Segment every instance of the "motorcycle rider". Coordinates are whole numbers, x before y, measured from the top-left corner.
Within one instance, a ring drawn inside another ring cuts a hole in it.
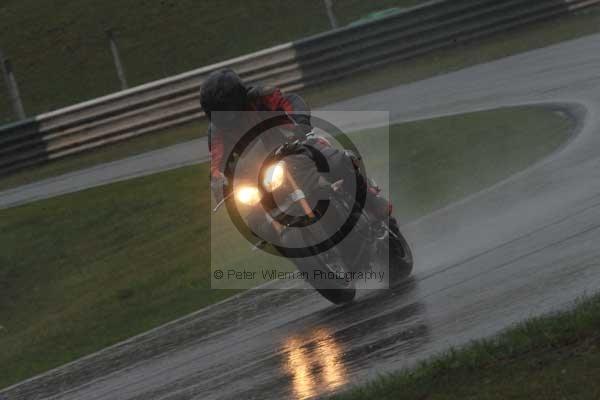
[[[202,86],[200,100],[202,108],[209,120],[208,133],[208,143],[211,160],[210,174],[211,178],[211,187],[218,201],[222,192],[221,187],[229,183],[225,175],[226,168],[226,157],[233,148],[242,138],[245,131],[261,120],[259,115],[252,121],[248,121],[253,112],[282,112],[290,117],[290,130],[299,138],[303,139],[312,129],[309,116],[304,112],[308,111],[305,102],[298,96],[284,96],[279,89],[259,86],[247,86],[232,69],[227,68],[215,71],[208,76]],[[271,134],[264,134],[259,139],[275,144],[284,143],[285,137]]]
[[[246,85],[232,69],[226,68],[210,73],[202,85],[200,99],[201,105],[209,120],[208,135],[208,145],[211,158],[210,174],[211,188],[218,203],[222,198],[224,185],[228,185],[226,157],[247,130],[260,121],[259,117],[252,119],[253,112],[284,112],[291,124],[285,128],[291,131],[295,137],[302,140],[308,137],[319,147],[323,149],[328,147],[334,152],[342,152],[331,147],[328,140],[314,136],[310,120],[309,108],[300,96],[293,94],[284,95],[278,88]],[[369,200],[366,204],[371,204],[373,214],[383,219],[389,217],[389,225],[392,231],[397,231],[397,223],[391,215],[392,208],[391,203],[379,195],[379,188],[367,182]],[[284,135],[264,134],[260,139],[271,144],[283,144],[288,140]]]

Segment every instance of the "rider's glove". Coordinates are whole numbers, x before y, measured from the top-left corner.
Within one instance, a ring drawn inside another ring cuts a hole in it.
[[[224,187],[229,184],[228,180],[223,173],[219,172],[218,174],[212,177],[210,183],[213,194],[217,203],[219,203],[223,198],[223,193]]]
[[[308,125],[295,125],[292,130],[294,136],[289,139],[292,140],[299,140],[303,141],[304,140],[309,139],[314,136],[314,129],[312,126]]]
[[[295,137],[302,140],[308,137],[313,132],[313,128],[310,121],[310,115],[299,113],[295,113],[288,116],[293,121],[294,125],[292,131]]]

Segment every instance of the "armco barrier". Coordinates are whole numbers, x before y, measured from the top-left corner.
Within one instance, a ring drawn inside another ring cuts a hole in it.
[[[386,63],[414,57],[432,50],[599,4],[600,0],[437,0],[386,18],[336,30],[219,63],[45,114],[25,121],[0,127],[0,173],[8,173],[27,166],[62,157],[160,129],[173,126],[201,118],[202,114],[198,100],[199,89],[205,76],[213,70],[227,66],[233,68],[247,81],[279,86],[285,90],[293,90],[339,78]]]

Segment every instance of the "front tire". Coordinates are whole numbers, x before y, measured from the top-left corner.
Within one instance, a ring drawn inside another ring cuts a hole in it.
[[[356,294],[356,289],[354,288],[349,289],[331,290],[319,289],[315,288],[322,296],[332,303],[336,305],[343,305],[352,303],[355,298]]]
[[[333,272],[343,273],[348,271],[342,260],[336,257],[335,266],[331,266],[331,260],[325,260],[326,256],[321,254],[306,258],[297,258],[293,260],[294,263],[301,272],[305,272],[309,277],[308,282],[313,288],[329,301],[337,305],[347,304],[352,302],[356,295],[356,290],[352,281],[347,281],[340,279],[315,279],[316,276]]]
[[[347,281],[340,279],[315,279],[316,277],[325,276],[329,273],[345,273],[350,270],[346,265],[341,257],[336,253],[336,249],[331,249],[326,252],[318,254],[305,258],[291,258],[299,271],[304,273],[308,276],[307,281],[313,288],[325,298],[334,304],[339,305],[351,303],[354,299],[356,295],[356,290],[352,281]],[[283,233],[282,242],[285,246],[291,247],[295,244],[302,243],[306,243],[298,233],[291,230]]]

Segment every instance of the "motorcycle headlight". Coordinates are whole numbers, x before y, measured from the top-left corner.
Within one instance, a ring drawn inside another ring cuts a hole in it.
[[[243,204],[253,206],[257,204],[261,200],[261,196],[260,191],[255,187],[247,186],[243,186],[235,190],[235,197],[237,201]]]
[[[281,186],[284,182],[285,176],[285,162],[281,161],[277,163],[268,167],[265,172],[263,180],[263,186],[267,191],[271,192],[275,190]]]

